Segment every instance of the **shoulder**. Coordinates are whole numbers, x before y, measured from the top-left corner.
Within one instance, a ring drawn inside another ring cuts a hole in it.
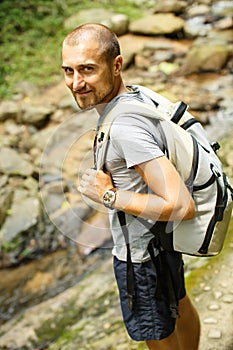
[[[111,131],[112,134],[119,134],[126,131],[126,130],[133,133],[134,132],[146,132],[150,134],[152,133],[155,128],[154,122],[151,119],[144,116],[137,115],[133,114],[129,114],[125,115],[121,115],[116,118],[112,124]]]

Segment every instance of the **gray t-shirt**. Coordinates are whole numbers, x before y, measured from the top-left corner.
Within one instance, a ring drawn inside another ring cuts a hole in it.
[[[156,125],[156,121],[145,117],[141,118],[136,115],[127,115],[119,115],[114,121],[111,127],[109,144],[107,149],[105,161],[105,167],[112,174],[113,183],[116,188],[143,193],[150,193],[150,190],[141,177],[134,168],[134,166],[164,155],[156,141],[159,134]],[[141,223],[132,215],[126,214],[126,220],[128,228],[132,262],[140,263],[149,259],[149,254],[147,248],[149,241],[153,238],[153,234]],[[110,222],[114,244],[113,253],[119,260],[126,261],[126,246],[125,241],[116,212],[116,210],[109,210],[109,214]],[[147,100],[138,90],[132,93],[125,93],[117,97],[119,103],[124,100],[135,98],[141,100]],[[147,103],[153,103],[150,99]]]

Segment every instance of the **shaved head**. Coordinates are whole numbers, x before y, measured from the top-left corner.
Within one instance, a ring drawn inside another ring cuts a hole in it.
[[[119,43],[117,37],[114,32],[113,32],[107,27],[101,24],[95,24],[89,23],[91,24],[85,24],[81,25],[73,30],[70,34],[68,34],[63,43],[63,45],[75,46],[82,42],[94,41],[94,42],[98,43],[99,49],[99,53],[105,57],[107,61],[111,61],[120,54],[120,48]]]

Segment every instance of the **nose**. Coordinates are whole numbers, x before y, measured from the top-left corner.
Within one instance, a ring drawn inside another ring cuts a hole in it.
[[[80,73],[76,71],[75,73],[74,71],[73,79],[73,83],[72,85],[73,91],[77,91],[81,89],[85,86],[85,81],[83,77]]]

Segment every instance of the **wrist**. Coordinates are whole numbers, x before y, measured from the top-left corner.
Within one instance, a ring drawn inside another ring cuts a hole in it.
[[[111,188],[105,192],[102,198],[102,203],[103,201],[104,206],[110,209],[113,209],[115,201],[116,201],[117,189],[113,187],[114,188]]]

